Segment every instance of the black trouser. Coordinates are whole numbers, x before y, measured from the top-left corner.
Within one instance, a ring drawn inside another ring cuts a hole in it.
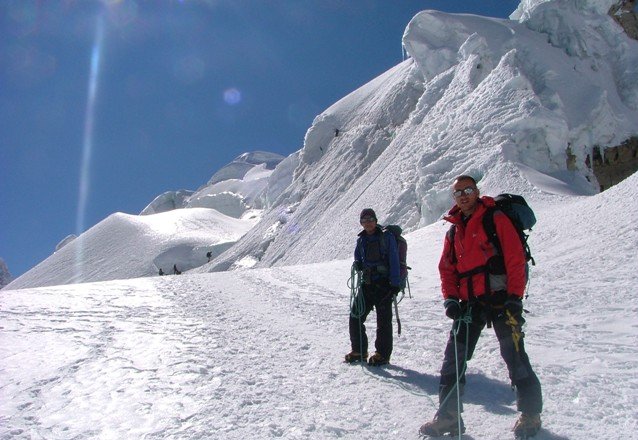
[[[523,317],[519,314],[509,317],[502,308],[495,308],[476,303],[472,305],[471,316],[472,321],[468,326],[465,322],[455,321],[447,343],[444,360],[441,369],[439,392],[440,413],[457,411],[456,375],[454,345],[454,330],[459,329],[456,338],[459,373],[464,372],[465,362],[471,359],[481,333],[488,321],[492,322],[494,330],[499,342],[501,355],[507,366],[511,383],[516,388],[517,396],[517,407],[519,411],[527,413],[542,413],[542,396],[540,383],[530,364],[529,359],[524,347],[524,334],[521,329],[525,321]],[[460,382],[465,383],[464,373]],[[467,350],[467,359],[464,358]]]
[[[393,297],[390,291],[390,285],[386,282],[371,284],[363,284],[357,295],[355,302],[361,300],[362,294],[365,305],[360,318],[350,315],[349,322],[349,331],[352,350],[357,352],[368,353],[368,340],[366,332],[365,322],[367,317],[374,307],[376,308],[377,320],[377,328],[376,333],[375,348],[378,353],[386,359],[390,359],[393,347],[392,316]]]

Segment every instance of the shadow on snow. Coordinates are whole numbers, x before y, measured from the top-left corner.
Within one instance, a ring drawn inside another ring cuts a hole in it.
[[[514,407],[515,394],[510,385],[504,382],[486,377],[481,374],[466,374],[466,384],[462,399],[464,402],[482,406],[487,412],[502,415],[518,413]],[[376,367],[364,365],[363,370],[368,374],[384,382],[395,385],[414,395],[427,398],[431,403],[434,409],[433,414],[438,406],[438,396],[439,376],[422,373],[414,370],[394,365],[388,365],[384,367]],[[568,438],[551,432],[544,428],[533,439],[538,440],[569,440]],[[466,433],[461,437],[466,440],[474,440],[470,434]],[[468,426],[468,431],[472,429]]]

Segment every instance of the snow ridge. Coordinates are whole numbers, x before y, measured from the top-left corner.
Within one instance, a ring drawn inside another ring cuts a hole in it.
[[[398,223],[410,232],[436,222],[452,203],[448,188],[455,175],[474,174],[485,193],[516,192],[524,195],[533,203],[552,193],[559,201],[566,195],[592,195],[599,190],[590,166],[593,147],[615,146],[638,133],[638,41],[629,39],[607,14],[608,0],[521,2],[517,21],[431,11],[419,12],[406,27],[402,43],[411,57],[343,98],[316,117],[305,136],[303,149],[285,158],[260,151],[241,156],[195,192],[172,192],[160,196],[147,207],[147,213],[173,214],[169,221],[182,228],[172,245],[153,246],[141,262],[130,256],[109,270],[109,279],[153,275],[166,260],[184,259],[183,267],[201,272],[310,263],[350,257],[359,213],[363,208],[374,207],[382,223]],[[56,260],[55,270],[35,267],[36,272],[14,282],[11,288],[106,279],[78,277],[74,272],[76,248],[101,249],[109,234],[120,234],[98,225],[104,236],[86,233],[54,254],[45,266]],[[191,209],[210,210],[209,220],[235,224],[233,239],[214,237],[216,227],[206,220],[208,233],[187,230],[201,226],[202,218],[189,219]],[[103,260],[96,258],[84,263],[95,266],[82,273],[104,273]],[[147,234],[133,219],[126,226],[132,234]],[[163,243],[170,243],[173,237],[163,237]],[[211,260],[201,257],[211,251]],[[189,236],[186,245],[180,234]]]
[[[419,12],[407,26],[402,42],[411,58],[338,102],[317,117],[307,133],[292,183],[262,220],[239,243],[202,270],[225,270],[237,267],[282,265],[345,258],[351,251],[351,241],[358,228],[357,217],[360,210],[372,205],[384,223],[401,223],[408,231],[433,223],[450,207],[449,184],[456,175],[469,173],[479,178],[488,192],[518,191],[532,198],[548,188],[535,186],[534,182],[554,179],[565,183],[561,193],[595,194],[597,181],[586,161],[594,146],[613,146],[638,133],[638,114],[633,96],[638,80],[627,86],[627,78],[635,79],[638,42],[628,38],[598,3],[585,5],[566,2],[531,3],[522,22],[431,11]],[[576,157],[576,170],[567,170],[567,150]]]

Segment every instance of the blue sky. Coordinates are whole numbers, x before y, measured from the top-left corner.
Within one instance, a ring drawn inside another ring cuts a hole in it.
[[[316,114],[402,60],[401,37],[410,19],[420,10],[430,9],[505,18],[519,5],[517,0],[450,1],[330,0],[314,1],[202,0],[61,0],[55,1],[7,0],[0,2],[0,254],[16,277],[46,258],[64,237],[87,229],[114,212],[137,214],[156,196],[168,190],[195,189],[206,182],[214,172],[244,151],[265,150],[287,155],[302,147],[304,134]]]

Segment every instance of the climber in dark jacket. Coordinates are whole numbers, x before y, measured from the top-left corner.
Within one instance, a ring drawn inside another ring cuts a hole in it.
[[[349,322],[349,331],[352,351],[345,356],[346,363],[365,361],[368,357],[368,340],[364,323],[369,313],[376,307],[377,319],[377,327],[375,345],[376,352],[368,359],[368,364],[377,366],[389,363],[393,346],[392,319],[392,307],[394,298],[400,290],[400,263],[397,243],[393,233],[384,233],[378,224],[374,210],[367,208],[360,213],[360,223],[364,229],[359,234],[354,254],[354,265],[362,274],[363,281],[352,304],[362,304],[361,310],[351,311]]]

